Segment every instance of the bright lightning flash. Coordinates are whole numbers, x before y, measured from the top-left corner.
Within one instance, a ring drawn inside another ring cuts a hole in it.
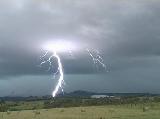
[[[62,89],[62,93],[63,91],[62,83],[63,85],[64,81],[63,77],[64,77],[63,69],[60,57],[58,56],[56,52],[54,52],[53,57],[55,57],[57,59],[58,63],[58,70],[60,74],[60,77],[56,86],[56,87],[52,93],[52,96],[55,97],[60,87]]]
[[[92,59],[95,66],[98,68],[98,64],[100,64],[104,69],[106,72],[106,66],[103,59],[100,54],[98,50],[94,50],[92,51],[87,48],[86,50]]]
[[[51,42],[45,45],[44,44],[43,50],[45,50],[46,51],[44,55],[40,57],[42,61],[40,65],[41,67],[44,64],[49,64],[49,68],[48,71],[51,70],[53,61],[54,61],[55,58],[57,61],[58,66],[56,71],[54,74],[53,72],[54,76],[54,77],[59,74],[59,78],[55,88],[52,93],[52,95],[54,98],[57,94],[60,88],[61,88],[61,89],[63,93],[63,85],[65,84],[64,79],[64,75],[63,68],[60,56],[59,57],[58,52],[67,52],[71,54],[72,54],[72,50],[76,50],[78,48],[74,46],[76,45],[75,44],[68,42],[61,41],[52,43]],[[105,70],[106,70],[106,66],[103,59],[100,55],[100,54],[98,50],[90,50],[87,48],[86,50],[88,54],[89,54],[92,59],[95,66],[98,67],[100,64],[104,69]],[[50,57],[46,59],[46,57],[50,54],[48,53],[53,53],[49,56]]]
[[[49,64],[49,68],[48,71],[51,70],[52,64],[52,60],[55,58],[57,60],[58,66],[57,70],[54,74],[54,78],[59,72],[59,77],[58,82],[55,88],[52,93],[52,95],[54,98],[57,94],[60,88],[61,88],[61,89],[63,93],[64,77],[63,68],[62,63],[60,57],[57,53],[58,52],[64,52],[69,51],[67,52],[71,53],[71,50],[75,49],[74,45],[72,43],[68,42],[64,42],[58,41],[60,42],[53,43],[49,43],[44,46],[43,49],[46,50],[45,54],[40,58],[44,61],[41,62],[40,66],[42,66],[42,65],[47,63]],[[52,54],[47,60],[43,60],[48,54],[50,52],[52,52]]]

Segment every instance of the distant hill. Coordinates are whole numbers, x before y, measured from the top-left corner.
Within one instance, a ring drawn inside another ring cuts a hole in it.
[[[90,96],[89,97],[93,95],[101,95],[116,96],[157,96],[158,94],[143,93],[99,93],[86,91],[80,90],[78,90],[73,92],[67,93],[66,93],[62,96],[71,96],[76,97],[74,96],[83,97],[88,96],[86,97]]]
[[[88,96],[86,97],[93,95],[97,93],[91,92],[86,91],[78,90],[73,92],[67,93],[63,96],[71,96],[75,97],[76,96],[81,97],[85,97]]]

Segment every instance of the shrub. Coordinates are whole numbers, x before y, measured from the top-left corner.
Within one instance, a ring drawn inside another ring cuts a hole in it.
[[[143,112],[145,112],[149,110],[149,107],[143,107]]]
[[[60,112],[64,112],[64,109],[61,109]]]
[[[6,112],[8,110],[8,106],[5,104],[1,104],[0,107],[0,112]]]
[[[81,112],[86,112],[86,110],[82,109],[81,108]]]

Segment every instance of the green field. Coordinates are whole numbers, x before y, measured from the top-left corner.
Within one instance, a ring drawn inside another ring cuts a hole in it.
[[[160,103],[150,103],[148,104],[143,104],[133,105],[129,104],[123,105],[117,105],[99,106],[81,107],[62,108],[45,109],[33,110],[16,111],[4,112],[0,112],[0,119],[160,119]]]

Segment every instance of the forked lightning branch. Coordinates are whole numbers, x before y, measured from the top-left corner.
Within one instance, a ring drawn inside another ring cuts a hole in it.
[[[63,87],[65,83],[64,80],[64,75],[63,68],[60,56],[57,54],[60,52],[71,53],[72,50],[76,50],[75,44],[74,44],[70,42],[58,41],[59,42],[50,43],[52,42],[45,44],[47,45],[44,45],[43,49],[45,52],[43,56],[41,56],[41,59],[42,61],[40,65],[41,66],[45,64],[49,64],[48,71],[53,69],[50,67],[54,67],[51,65],[53,65],[52,61],[55,59],[56,59],[58,66],[56,68],[58,69],[55,71],[51,71],[53,72],[53,76],[58,78],[57,84],[56,85],[53,91],[52,92],[52,97],[55,97],[60,89],[61,89],[62,93],[63,91]],[[97,50],[93,50],[95,51],[90,50],[87,48],[85,49],[84,49],[89,55],[93,61],[93,62],[96,66],[100,66],[106,70],[106,66],[104,62],[102,56],[101,58],[99,51]],[[49,54],[50,53],[52,54],[47,58],[46,58]]]

